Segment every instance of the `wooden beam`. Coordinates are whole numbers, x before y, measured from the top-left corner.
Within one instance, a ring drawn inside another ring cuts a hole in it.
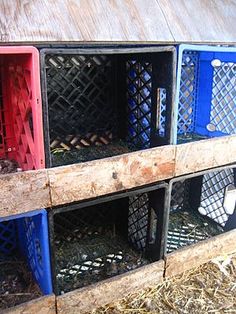
[[[84,163],[68,166],[60,167],[48,170],[51,192],[52,202],[53,206],[72,202],[96,197],[129,189],[141,186],[170,178],[174,175],[175,161],[175,146],[164,146],[146,150],[115,157]]]
[[[7,216],[42,208],[46,208],[105,195],[149,184],[179,176],[233,163],[236,162],[236,135],[225,137],[217,138],[173,146],[164,146],[123,155],[84,163],[49,169],[10,174],[0,176],[0,216]]]
[[[221,166],[236,162],[236,135],[229,136],[209,139],[200,141],[177,145],[176,148],[176,157],[175,172],[175,176],[179,176],[196,172],[203,170]]]
[[[116,301],[125,297],[129,294],[161,283],[163,279],[164,265],[164,261],[163,260],[141,267],[138,269],[115,277],[90,286],[89,287],[76,290],[57,297],[57,313],[60,314],[65,313],[70,314],[85,313],[85,312],[89,313],[93,310],[108,303]]]
[[[49,296],[45,296],[28,302],[26,302],[15,307],[4,310],[4,314],[30,314],[34,313],[41,314],[56,314],[56,302],[54,294]]]
[[[199,266],[219,256],[222,256],[236,252],[236,241],[235,243],[236,235],[236,229],[231,231],[230,231],[198,243],[178,250],[174,252],[167,255],[166,260],[166,264],[165,277],[169,277],[174,276],[183,272]]]
[[[0,175],[0,216],[3,217],[17,214],[26,212],[31,210],[49,207],[51,205],[49,188],[47,172],[46,170],[39,170],[37,171],[30,171],[11,174],[5,175]]]

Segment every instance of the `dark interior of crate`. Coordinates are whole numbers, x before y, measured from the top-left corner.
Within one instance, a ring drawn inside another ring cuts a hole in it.
[[[55,265],[55,276],[56,284],[54,288],[57,294],[70,291],[131,270],[146,264],[151,261],[159,259],[160,244],[159,240],[161,229],[160,225],[161,216],[157,222],[157,212],[162,213],[164,202],[164,188],[147,193],[141,193],[134,196],[127,197],[90,206],[59,213],[53,216],[54,226],[54,241],[53,241]]]
[[[124,55],[120,54],[106,55],[46,54],[45,61],[47,98],[44,119],[47,126],[45,132],[48,164],[54,166],[97,159],[116,155],[164,144],[169,144],[169,126],[167,122],[170,118],[170,113],[172,94],[172,52],[158,52],[158,53],[134,54]]]
[[[14,160],[18,163],[18,166],[24,170],[30,170],[35,169],[34,158],[34,147],[33,143],[34,139],[33,130],[33,124],[31,102],[32,92],[30,68],[32,57],[30,54],[22,54],[13,55],[0,55],[0,158],[4,158]]]
[[[194,141],[206,138],[236,133],[236,109],[235,105],[236,97],[236,89],[235,85],[236,71],[236,63],[232,62],[224,62],[210,57],[214,53],[208,52],[209,56],[206,60],[201,60],[199,51],[194,51],[184,50],[182,58],[182,62],[179,99],[177,128],[178,138],[178,143],[182,143],[190,141]],[[224,58],[228,54],[218,52],[219,58]],[[204,68],[206,63],[210,66],[206,69]],[[232,55],[227,58],[232,58]]]
[[[19,239],[17,224],[15,220],[0,222],[0,311],[7,308],[11,307],[36,298],[42,296],[42,292],[36,283],[31,272],[28,267],[25,256],[24,257],[20,248]]]
[[[231,186],[235,186],[235,177],[233,168],[220,171],[211,172],[204,175],[180,181],[174,182],[172,186],[170,210],[167,241],[167,254],[183,246],[189,245],[219,234],[227,230],[232,229],[232,227],[228,228],[231,224],[231,220],[235,218],[228,213],[224,205],[225,192],[227,187]]]

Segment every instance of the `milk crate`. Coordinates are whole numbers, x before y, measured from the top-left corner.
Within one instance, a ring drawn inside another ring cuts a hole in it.
[[[46,295],[52,293],[52,285],[50,264],[49,243],[48,231],[47,214],[46,210],[36,210],[31,212],[8,217],[0,218],[0,261],[1,265],[0,270],[0,311],[7,307],[14,306],[42,295]]]
[[[236,170],[235,166],[229,166],[189,175],[172,179],[169,185],[168,217],[167,222],[166,252],[169,253],[181,247],[192,244],[230,230],[236,228],[236,213],[235,209],[236,203]]]
[[[177,89],[175,107],[175,115],[173,128],[174,132],[173,137],[173,144],[176,144],[208,138],[217,137],[236,133],[236,48],[212,46],[180,45],[178,53],[177,82]]]
[[[39,55],[37,49],[33,47],[17,46],[13,47],[0,47],[0,158],[15,160],[20,168],[24,170],[30,170],[43,168],[45,164],[44,147],[42,121],[42,110],[40,86]]]
[[[41,49],[41,71],[43,98],[46,162],[48,167],[81,162],[112,156],[170,143],[171,130],[172,104],[174,99],[175,69],[175,47],[144,47],[142,48],[107,48]]]
[[[105,197],[80,203],[52,209],[49,213],[49,224],[51,247],[51,255],[54,277],[54,293],[59,294],[67,292],[137,268],[162,258],[163,254],[162,236],[163,232],[163,221],[164,209],[166,205],[166,197],[167,183],[160,183],[155,185],[136,190]]]

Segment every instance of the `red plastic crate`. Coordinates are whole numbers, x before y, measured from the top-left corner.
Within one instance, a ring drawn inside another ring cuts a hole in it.
[[[6,158],[15,160],[23,170],[30,170],[44,168],[45,164],[42,119],[42,108],[40,88],[39,55],[37,49],[33,47],[20,46],[22,47],[0,47],[0,158]]]

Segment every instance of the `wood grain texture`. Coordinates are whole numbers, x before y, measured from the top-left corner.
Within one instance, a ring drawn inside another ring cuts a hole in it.
[[[23,43],[44,42],[153,42],[166,43],[183,42],[228,43],[236,43],[236,0],[230,0],[137,0],[2,0],[0,4],[0,41],[5,42],[19,42]]]
[[[176,147],[176,161],[175,176],[179,176],[185,174],[192,173],[210,168],[221,166],[236,162],[236,135],[232,136],[228,136],[219,138],[215,138],[201,141],[178,145]]]
[[[164,147],[159,147],[142,151],[96,161],[68,166],[60,167],[48,170],[48,174],[50,183],[52,202],[53,206],[96,197],[152,183],[170,178],[174,175],[175,161],[175,146],[166,146]]]
[[[148,0],[148,2],[141,0],[3,0],[0,4],[0,15],[2,35],[2,41],[9,42],[45,42],[54,41],[58,42],[91,41],[150,41],[155,40],[173,42],[173,38],[161,10],[155,0]]]
[[[50,201],[49,188],[47,174],[47,170],[39,170],[37,171],[30,171],[18,173],[9,174],[0,176],[0,216],[2,217],[21,213],[36,209],[45,208],[51,205]]]
[[[118,276],[90,286],[86,288],[79,289],[65,294],[61,296],[57,297],[57,314],[67,313],[69,314],[86,313],[91,313],[92,310],[111,302],[116,301],[123,298],[129,294],[161,283],[163,279],[164,265],[164,261],[159,261],[122,275]]]
[[[36,299],[22,304],[4,311],[4,313],[9,314],[56,314],[56,310],[55,297],[54,295],[49,295],[51,296],[47,296]]]
[[[167,0],[157,0],[165,16],[174,38],[176,42],[198,42],[200,43],[207,42],[236,43],[236,0],[173,0],[175,1]]]
[[[198,243],[184,248],[167,255],[166,260],[166,267],[165,276],[167,277],[174,276],[183,272],[199,266],[218,256],[222,256],[236,252],[236,245],[235,241],[236,237],[236,229]]]

